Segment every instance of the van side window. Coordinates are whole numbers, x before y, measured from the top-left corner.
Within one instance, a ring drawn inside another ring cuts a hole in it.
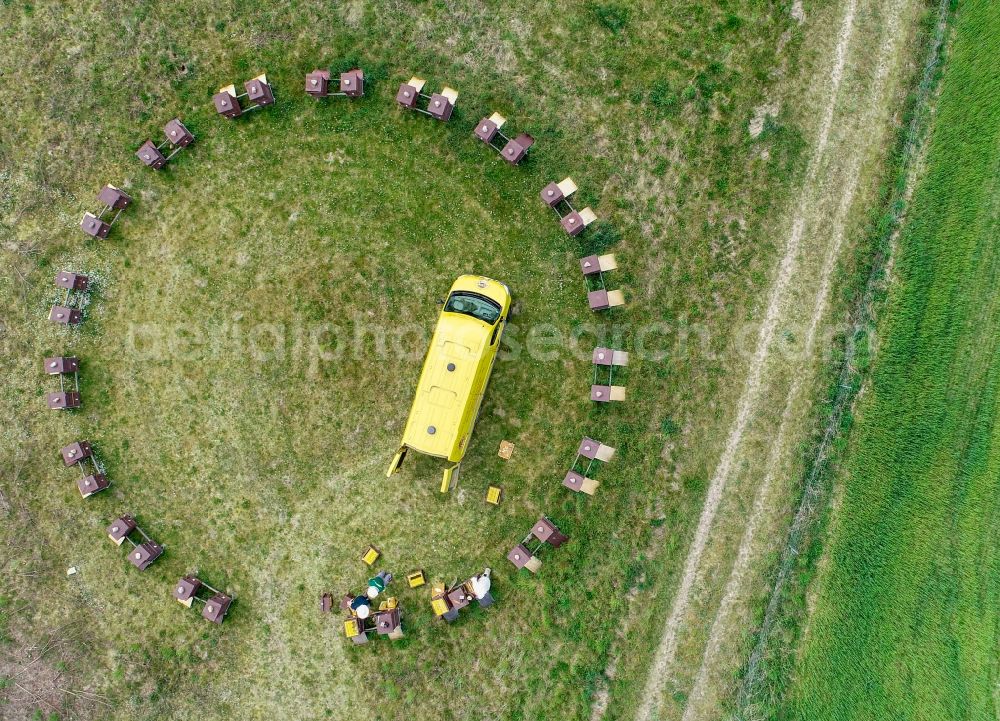
[[[493,332],[490,343],[490,346],[495,345],[497,341],[498,335],[501,327],[504,321],[501,319],[496,325]]]

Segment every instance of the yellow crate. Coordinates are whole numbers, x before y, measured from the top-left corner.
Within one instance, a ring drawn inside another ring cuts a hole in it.
[[[380,553],[374,546],[370,546],[365,552],[362,557],[363,562],[368,566],[372,566],[375,562],[380,556]]]
[[[426,580],[422,570],[417,570],[407,574],[407,580],[410,588],[416,588],[425,584]]]
[[[443,615],[449,611],[449,606],[447,602],[443,597],[438,599],[432,600],[432,608],[435,614],[435,615],[439,616]]]
[[[487,503],[494,505],[498,505],[500,501],[501,495],[501,488],[494,486],[490,486],[487,492],[486,499]]]
[[[361,623],[358,619],[351,618],[344,621],[344,628],[345,636],[349,638],[362,634]]]
[[[395,609],[398,605],[398,600],[394,597],[390,597],[381,602],[379,606],[379,612],[387,611]]]

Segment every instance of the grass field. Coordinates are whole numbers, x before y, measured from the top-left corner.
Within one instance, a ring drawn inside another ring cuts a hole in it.
[[[0,9],[1,73],[9,97],[0,131],[0,361],[3,365],[0,497],[0,715],[16,719],[51,714],[87,718],[431,718],[563,719],[631,718],[641,703],[647,669],[751,362],[745,341],[759,327],[807,169],[822,109],[837,106],[822,177],[805,197],[815,202],[788,297],[779,312],[756,432],[766,438],[790,377],[805,378],[791,405],[796,423],[778,451],[792,465],[818,419],[811,408],[827,349],[796,346],[830,240],[812,229],[838,201],[837,185],[853,166],[862,208],[884,171],[884,138],[905,93],[909,51],[878,52],[883,15],[902,6],[900,37],[909,37],[914,3],[862,2],[841,103],[824,96],[842,14],[840,3],[818,2],[804,23],[792,6],[747,1],[704,3],[525,3],[485,9],[473,4],[233,3],[49,5],[5,2]],[[398,441],[438,299],[461,271],[494,275],[515,291],[513,321],[455,495],[439,497],[437,464],[419,460],[388,484],[382,474]],[[373,542],[398,578],[415,566],[446,582],[492,565],[498,604],[446,628],[432,620],[426,593],[398,588],[407,639],[353,648],[317,609],[319,592],[356,590],[369,575],[357,556]],[[600,337],[637,352],[625,378],[631,397],[624,408],[596,408],[587,401],[590,350]],[[605,319],[589,313],[576,258],[609,248],[617,253],[629,307]],[[568,239],[536,197],[544,183],[571,174],[603,221],[580,241]],[[461,91],[454,120],[446,126],[396,109],[392,101],[398,83],[415,72]],[[226,624],[213,628],[169,599],[170,583],[194,570],[238,597]],[[86,271],[97,281],[82,328],[67,333],[44,322],[56,270]],[[558,484],[584,432],[620,448],[593,499],[573,497]],[[471,136],[471,123],[494,109],[539,140],[530,162],[510,169]],[[542,512],[573,538],[568,546],[547,554],[538,577],[517,576],[502,556]],[[81,356],[84,409],[67,415],[45,411],[41,357],[66,352]],[[275,86],[278,105],[231,123],[213,116],[211,92],[264,70]],[[114,484],[108,492],[82,502],[56,450],[79,436],[93,440]],[[302,75],[316,66],[349,67],[357,62],[368,71],[368,95],[362,101],[314,101],[301,93]],[[106,523],[129,511],[168,551],[142,575],[102,535]],[[104,182],[120,184],[137,198],[107,241],[84,241],[78,219]],[[179,113],[198,138],[160,175],[140,167],[133,148]],[[757,436],[737,459],[746,493],[773,454]],[[851,99],[884,60],[890,68],[884,92],[861,113]],[[849,288],[856,223],[850,222],[832,283]],[[495,510],[481,500],[489,482],[504,486],[506,500]],[[727,532],[746,516],[740,503],[722,509]],[[824,319],[838,319],[848,300],[833,292]],[[495,457],[501,438],[518,446],[508,464]],[[695,665],[703,647],[688,644],[679,659]],[[779,98],[787,103],[761,116],[760,105]]]
[[[1000,561],[996,549],[1000,527],[996,494],[1000,463],[996,418],[1000,409],[1000,307],[997,300],[1000,260],[996,239],[1000,224],[1000,88],[995,71],[1000,23],[992,3],[972,1],[957,5],[950,51],[925,157],[901,233],[870,386],[864,391],[836,482],[836,501],[828,540],[809,599],[810,611],[780,719],[993,719],[997,717],[998,601],[1000,594]]]

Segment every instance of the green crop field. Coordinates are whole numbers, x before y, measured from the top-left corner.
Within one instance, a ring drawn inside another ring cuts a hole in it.
[[[870,384],[864,393],[836,483],[837,498],[829,538],[810,602],[810,611],[781,719],[997,719],[1000,577],[998,483],[1000,476],[1000,299],[1000,82],[996,70],[1000,47],[1000,16],[991,2],[973,1],[959,4],[924,163],[898,241],[898,252]]]
[[[713,719],[729,709],[824,415],[825,393],[838,368],[848,316],[870,265],[869,216],[884,211],[884,187],[898,170],[892,145],[909,113],[935,9],[923,0],[517,2],[496,6],[457,1],[36,3],[0,3],[0,379],[0,719],[19,719],[554,719]],[[915,419],[904,432],[938,439],[919,448],[957,451],[951,489],[923,543],[944,539],[917,558],[914,546],[882,546],[887,568],[907,559],[970,585],[952,600],[966,615],[989,570],[946,524],[988,544],[996,525],[973,515],[973,488],[989,489],[984,446],[964,441],[990,424],[993,358],[981,342],[968,357],[953,350],[996,319],[985,286],[997,273],[984,215],[941,239],[933,219],[948,209],[919,198],[894,271],[900,280],[889,316],[910,299],[907,277],[939,283],[941,334],[914,332],[879,352],[865,424],[889,393],[923,384],[918,398],[943,416]],[[439,494],[440,463],[417,457],[387,480],[440,299],[460,273],[486,274],[508,283],[515,298],[501,353],[455,490]],[[320,614],[320,593],[358,592],[375,569],[393,571],[406,637],[354,646],[344,635],[341,614]],[[409,590],[402,577],[415,568],[446,584],[488,567],[493,569],[494,606],[465,609],[454,625],[433,617],[428,586]],[[454,117],[445,124],[396,107],[397,86],[414,74],[460,91]],[[170,598],[175,579],[192,571],[237,598],[223,625],[211,625]],[[495,110],[537,140],[526,162],[511,168],[472,135],[475,121]],[[584,433],[618,448],[593,497],[573,494],[560,484]],[[598,343],[630,351],[624,404],[591,403],[591,351]],[[215,114],[211,95],[263,72],[274,87],[277,104],[229,122]],[[594,208],[598,222],[573,239],[538,198],[542,186],[569,174],[580,188],[573,202]],[[166,553],[143,573],[132,567],[104,530],[121,513],[133,513]],[[571,537],[566,546],[543,549],[540,573],[517,572],[504,555],[544,513]],[[607,314],[589,311],[579,257],[613,251],[620,268],[606,277],[627,303]],[[92,442],[113,485],[84,500],[57,451],[84,437]],[[79,355],[82,409],[49,411],[44,356]],[[197,138],[161,172],[141,167],[134,150],[179,115]],[[78,225],[104,183],[119,185],[135,199],[105,240],[85,237]],[[46,321],[61,269],[91,278],[82,325],[69,330]],[[356,67],[366,70],[365,98],[315,100],[302,92],[305,72]],[[992,155],[968,149],[970,160],[960,208],[983,208]],[[980,646],[936,671],[983,684],[975,665],[995,659],[995,634]],[[909,458],[906,502],[948,466],[943,456]],[[809,643],[838,636],[824,600]],[[845,546],[821,588],[826,595],[857,554]],[[904,346],[943,349],[923,366],[903,364]],[[835,538],[874,510],[845,520],[854,482],[843,497]],[[947,73],[976,73],[958,43]],[[383,552],[373,570],[359,560],[369,543]],[[484,502],[489,484],[504,488],[499,507]],[[502,439],[516,444],[510,461],[496,456]],[[802,669],[820,669],[809,645]],[[858,602],[844,591],[837,614]]]

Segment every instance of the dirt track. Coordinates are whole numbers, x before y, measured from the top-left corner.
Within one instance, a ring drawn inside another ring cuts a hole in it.
[[[817,334],[826,319],[835,270],[850,241],[857,207],[855,190],[866,181],[886,141],[890,124],[890,107],[897,97],[904,24],[910,21],[909,0],[865,4],[850,0],[842,11],[836,45],[830,54],[810,159],[797,202],[789,211],[788,232],[735,416],[708,491],[647,683],[638,718],[718,718],[720,701],[732,692],[725,687],[738,667],[738,640],[750,621],[747,609],[758,581],[760,560],[782,535],[788,518],[778,511],[795,469],[794,450],[805,434],[809,401],[817,365]],[[775,350],[775,331],[800,324],[806,328],[802,354],[784,363]],[[688,699],[683,707],[663,708],[667,687]],[[783,410],[773,424],[755,421],[770,405]],[[742,509],[741,496],[755,499],[749,514]]]

